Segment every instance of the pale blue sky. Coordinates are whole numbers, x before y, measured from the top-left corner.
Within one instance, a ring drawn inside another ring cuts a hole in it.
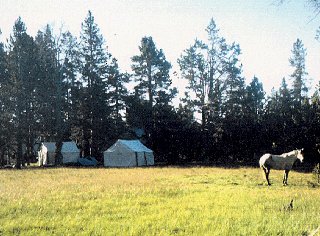
[[[138,53],[138,47],[143,36],[152,36],[158,48],[162,48],[167,58],[174,66],[173,70],[178,70],[177,61],[183,50],[190,46],[195,38],[206,39],[205,29],[211,18],[215,20],[221,34],[230,42],[234,41],[240,44],[242,51],[241,59],[244,67],[243,74],[250,81],[255,74],[263,82],[265,90],[269,93],[272,87],[278,88],[284,76],[288,77],[292,70],[289,66],[288,59],[291,55],[292,46],[298,37],[302,40],[308,52],[306,64],[309,75],[313,80],[311,84],[319,83],[320,77],[320,43],[314,39],[316,30],[320,25],[320,17],[312,20],[314,16],[312,10],[306,5],[304,0],[288,1],[285,5],[277,6],[272,3],[276,0],[103,0],[17,0],[0,0],[0,28],[3,34],[0,39],[4,41],[12,32],[13,23],[20,15],[27,26],[28,32],[33,36],[48,23],[53,24],[56,30],[64,23],[64,28],[69,30],[78,37],[80,31],[81,23],[87,15],[87,10],[91,10],[105,38],[110,51],[119,61],[121,69],[129,71],[131,62],[130,57]],[[174,84],[178,85],[183,82],[175,78]]]

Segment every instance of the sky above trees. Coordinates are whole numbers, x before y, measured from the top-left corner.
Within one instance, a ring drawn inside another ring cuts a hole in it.
[[[130,71],[131,57],[137,54],[141,38],[145,36],[152,36],[158,48],[162,48],[167,58],[172,64],[173,68],[171,72],[179,70],[177,60],[185,49],[193,43],[195,38],[206,39],[205,29],[213,17],[221,34],[230,43],[234,41],[239,44],[242,51],[241,60],[243,67],[243,75],[250,81],[255,74],[262,82],[267,93],[274,87],[278,88],[283,77],[287,77],[293,72],[289,65],[289,59],[293,45],[297,38],[301,39],[307,50],[306,69],[311,79],[309,86],[318,83],[320,76],[320,43],[315,40],[316,29],[320,26],[320,18],[314,18],[314,11],[303,1],[290,1],[278,6],[273,0],[250,0],[246,1],[238,0],[217,0],[213,1],[203,0],[164,0],[160,1],[152,0],[115,0],[101,1],[95,0],[89,1],[71,0],[67,1],[39,0],[24,1],[20,0],[1,0],[0,5],[0,27],[2,34],[0,41],[4,41],[11,35],[14,22],[20,15],[25,23],[29,34],[35,36],[37,31],[44,28],[48,23],[53,25],[56,33],[63,23],[63,30],[69,30],[75,35],[79,35],[82,21],[86,15],[88,10],[92,11],[110,50],[114,57],[118,59],[120,68],[124,71]],[[175,85],[182,83],[178,76],[174,80]]]

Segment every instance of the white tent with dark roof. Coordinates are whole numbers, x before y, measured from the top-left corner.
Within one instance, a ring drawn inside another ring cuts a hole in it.
[[[143,166],[147,166],[154,165],[154,158],[153,151],[145,146],[138,140],[121,140],[119,139],[116,143],[112,145],[109,149],[104,152],[104,166],[109,167],[126,167]]]

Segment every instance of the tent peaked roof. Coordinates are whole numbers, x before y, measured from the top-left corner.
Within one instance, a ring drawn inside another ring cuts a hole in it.
[[[112,152],[117,146],[121,146],[121,145],[126,147],[126,148],[131,150],[135,152],[153,152],[153,151],[145,146],[138,140],[123,140],[119,139],[112,147],[107,150],[107,151]]]

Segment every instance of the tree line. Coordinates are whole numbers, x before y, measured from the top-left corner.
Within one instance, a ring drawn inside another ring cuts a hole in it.
[[[206,40],[196,39],[191,46],[183,51],[177,61],[180,68],[179,79],[188,81],[185,94],[180,100],[179,106],[174,106],[173,101],[178,95],[178,90],[172,84],[171,63],[167,60],[163,51],[157,47],[152,37],[143,37],[139,46],[139,54],[131,57],[132,74],[122,72],[117,62],[108,49],[104,38],[90,10],[81,25],[81,32],[78,38],[67,31],[54,36],[52,28],[48,24],[43,30],[39,30],[35,37],[28,35],[24,22],[19,17],[14,24],[12,33],[6,44],[0,43],[0,164],[5,165],[5,155],[15,157],[17,169],[31,160],[35,152],[34,144],[43,141],[56,141],[56,164],[61,164],[61,149],[63,141],[72,140],[79,146],[82,156],[93,156],[102,161],[102,153],[118,139],[139,139],[154,150],[156,162],[170,164],[200,163],[230,165],[256,165],[258,156],[265,151],[282,152],[299,147],[314,147],[319,142],[320,116],[320,85],[310,97],[307,85],[308,74],[305,65],[306,49],[299,38],[293,43],[292,54],[289,58],[292,73],[288,78],[284,77],[280,88],[267,96],[259,79],[255,76],[248,85],[242,73],[242,65],[239,59],[241,52],[240,45],[234,42],[229,44],[221,34],[212,18],[206,30],[208,36]]]

